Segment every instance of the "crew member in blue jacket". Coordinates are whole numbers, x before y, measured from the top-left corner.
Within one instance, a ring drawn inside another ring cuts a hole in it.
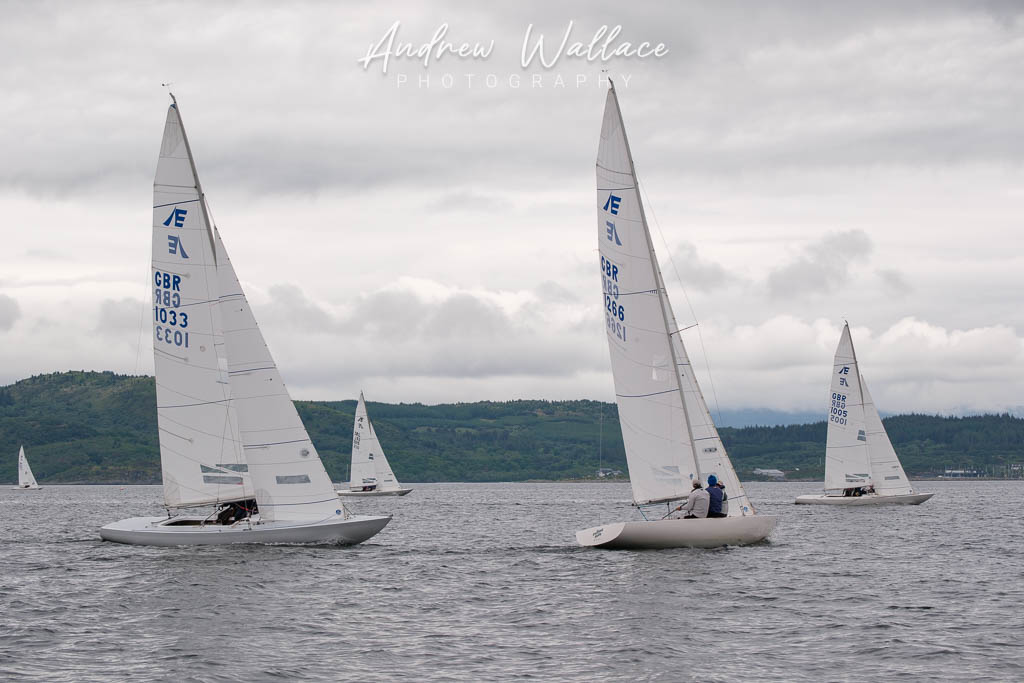
[[[708,483],[707,492],[709,496],[709,505],[707,518],[723,518],[728,516],[722,510],[722,506],[724,494],[723,490],[717,486],[718,482],[716,475],[712,474],[708,476]]]

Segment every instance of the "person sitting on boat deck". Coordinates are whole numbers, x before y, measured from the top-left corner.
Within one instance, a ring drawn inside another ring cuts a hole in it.
[[[709,506],[707,514],[707,518],[722,518],[727,516],[722,510],[722,505],[724,496],[724,492],[718,485],[718,480],[715,474],[708,475],[708,486],[707,491],[709,498]]]
[[[725,485],[720,479],[717,484],[717,487],[722,490],[722,506],[721,510],[724,516],[728,516],[728,495],[725,491]]]
[[[707,491],[703,490],[699,479],[695,478],[692,483],[692,490],[687,498],[687,502],[677,507],[675,511],[681,511],[686,512],[683,519],[706,518],[708,512],[709,496]]]

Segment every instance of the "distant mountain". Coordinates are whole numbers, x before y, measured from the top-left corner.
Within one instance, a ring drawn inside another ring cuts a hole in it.
[[[370,414],[393,468],[403,482],[450,481],[518,481],[530,479],[592,478],[599,467],[627,470],[615,405],[593,401],[517,400],[436,405],[368,403]],[[14,481],[18,446],[23,444],[40,483],[157,483],[161,481],[153,377],[122,376],[107,372],[65,372],[32,377],[0,389],[0,480]],[[1008,416],[941,417],[918,415],[886,417],[885,425],[910,475],[940,473],[945,466],[1004,468],[1009,464],[1024,462],[1024,419]],[[792,477],[822,479],[826,422],[779,425],[785,414],[768,411],[737,411],[723,414],[723,424],[757,424],[762,426],[722,427],[721,435],[742,478],[751,479],[755,468],[784,470]],[[296,406],[334,481],[347,480],[355,400],[332,402],[296,400]]]

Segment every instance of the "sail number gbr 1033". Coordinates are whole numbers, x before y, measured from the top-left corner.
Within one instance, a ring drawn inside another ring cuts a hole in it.
[[[178,310],[181,304],[180,286],[182,278],[178,275],[155,271],[154,278],[155,285],[154,294],[154,325],[155,341],[163,344],[186,348],[189,346],[188,313]]]
[[[602,255],[601,260],[602,283],[606,324],[608,331],[622,341],[627,341],[626,311],[624,307],[619,301],[620,294],[618,280],[619,268]]]
[[[832,392],[832,403],[829,420],[841,425],[847,425],[847,420],[848,412],[845,408],[846,404],[846,394]]]

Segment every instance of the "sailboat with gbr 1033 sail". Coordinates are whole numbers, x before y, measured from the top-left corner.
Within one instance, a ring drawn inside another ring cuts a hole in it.
[[[356,544],[374,536],[390,522],[391,516],[353,516],[344,508],[298,414],[260,330],[218,232],[211,219],[174,95],[164,129],[154,186],[152,256],[154,348],[159,438],[166,517],[133,517],[101,527],[100,535],[106,541],[157,546],[244,543],[307,543]],[[207,508],[206,514],[181,514],[185,508]]]
[[[707,547],[750,544],[766,539],[776,526],[777,517],[756,514],[735,472],[706,405],[676,324],[647,224],[614,84],[607,93],[596,168],[597,182],[598,236],[607,337],[622,433],[634,502],[643,520],[610,523],[576,532],[579,545],[612,549]],[[687,499],[694,480],[705,481],[711,474],[724,483],[728,499],[727,517],[691,519],[670,518],[672,503]]]

